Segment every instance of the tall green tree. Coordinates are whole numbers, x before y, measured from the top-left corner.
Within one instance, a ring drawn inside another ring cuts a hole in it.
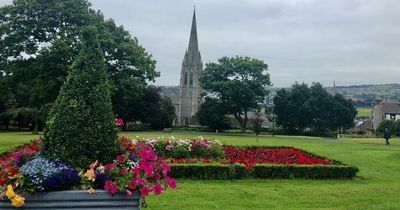
[[[354,119],[357,112],[352,102],[339,94],[333,95],[329,94],[319,83],[314,83],[309,87],[308,85],[295,83],[290,89],[284,89],[278,90],[274,98],[274,112],[276,116],[276,121],[277,125],[282,127],[283,130],[287,130],[291,132],[303,133],[307,127],[313,132],[318,133],[327,130],[337,130],[340,128],[347,129],[353,126]]]
[[[155,69],[155,62],[150,55],[139,44],[137,39],[133,37],[121,26],[117,26],[112,19],[106,20],[100,12],[90,9],[90,3],[86,0],[16,0],[12,4],[0,8],[0,71],[5,73],[1,76],[6,77],[7,85],[11,90],[15,100],[14,110],[21,108],[28,108],[44,115],[45,107],[54,102],[67,74],[68,70],[80,51],[79,34],[82,28],[89,26],[97,27],[101,51],[105,58],[112,91],[113,109],[119,114],[123,113],[128,107],[130,98],[142,94],[147,81],[153,81],[160,74]]]
[[[112,110],[110,84],[106,70],[105,60],[97,37],[98,32],[95,27],[87,27],[81,32],[82,47],[78,56],[74,63],[66,80],[61,89],[47,122],[47,126],[44,133],[43,148],[43,154],[49,158],[54,159],[58,158],[62,161],[71,165],[82,168],[86,167],[91,163],[97,160],[104,163],[112,161],[117,150],[117,129],[114,121],[115,116]]]
[[[266,72],[268,67],[262,60],[246,57],[236,56],[238,57],[224,57],[218,60],[218,63],[208,63],[200,79],[202,88],[210,94],[214,96],[218,99],[219,103],[222,103],[226,109],[228,114],[232,114],[238,122],[240,124],[242,132],[245,132],[248,120],[248,112],[257,108],[258,104],[263,102],[267,94],[266,88],[271,84],[269,74]]]

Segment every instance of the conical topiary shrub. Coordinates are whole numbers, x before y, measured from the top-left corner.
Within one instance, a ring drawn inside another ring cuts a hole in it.
[[[66,80],[61,89],[52,111],[47,121],[47,126],[44,132],[43,149],[43,154],[50,159],[59,159],[63,162],[82,168],[97,160],[104,163],[111,161],[117,151],[117,129],[114,121],[115,117],[112,110],[110,86],[107,75],[104,57],[99,44],[96,32],[97,30],[93,27],[87,27],[81,32],[82,48],[69,73]]]

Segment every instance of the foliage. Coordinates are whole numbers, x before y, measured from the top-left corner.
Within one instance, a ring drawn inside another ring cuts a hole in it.
[[[160,74],[155,71],[155,62],[149,54],[139,44],[137,39],[133,37],[121,26],[117,26],[112,19],[106,20],[101,13],[90,8],[90,3],[86,0],[55,0],[51,1],[29,0],[19,0],[0,8],[0,63],[2,67],[0,75],[0,86],[7,94],[0,94],[0,114],[4,108],[18,110],[22,108],[35,109],[45,117],[50,110],[43,108],[54,102],[73,62],[78,55],[81,47],[79,36],[81,30],[89,25],[97,28],[100,41],[100,47],[106,60],[107,71],[111,79],[113,109],[120,115],[129,107],[129,101],[134,97],[142,93],[147,80],[152,80]],[[35,123],[44,122],[43,118],[31,119]],[[5,121],[10,120],[5,117]],[[20,115],[25,114],[21,111]]]
[[[105,67],[103,55],[99,46],[96,29],[93,27],[88,27],[82,33],[82,49],[73,66],[58,96],[50,116],[48,119],[46,130],[44,131],[43,150],[43,155],[50,159],[58,159],[67,164],[77,167],[84,167],[97,160],[101,162],[109,162],[115,155],[117,151],[117,129],[114,122],[115,116],[112,111],[110,87]]]
[[[283,89],[279,90],[274,98],[274,112],[276,116],[276,124],[289,133],[295,131],[302,133],[307,128],[313,129],[315,132],[319,133],[326,130],[337,130],[341,128],[347,129],[352,127],[355,116],[357,112],[350,100],[345,99],[342,95],[338,94],[332,96],[318,83],[314,83],[309,87],[305,83],[301,84],[295,83],[291,89]]]
[[[160,102],[161,112],[161,117],[160,121],[162,122],[161,127],[162,128],[171,128],[172,126],[173,121],[175,117],[175,108],[173,104],[172,105],[172,100],[168,97],[163,97]]]
[[[271,84],[269,75],[266,71],[268,66],[262,60],[254,59],[247,57],[241,57],[237,56],[232,58],[224,57],[218,60],[218,63],[208,63],[200,79],[202,88],[217,99],[220,104],[225,108],[228,114],[232,114],[239,123],[243,132],[246,130],[247,122],[248,120],[247,113],[253,109],[257,108],[258,104],[263,102],[267,94],[266,87]]]
[[[152,128],[167,128],[172,126],[172,122],[175,117],[175,109],[173,105],[171,100],[167,97],[161,97],[160,92],[160,88],[153,86],[147,86],[142,95],[137,96],[135,97],[129,98],[129,103],[120,108],[124,110],[120,116],[127,121],[138,121],[150,124]]]
[[[377,131],[376,129],[377,135],[383,136],[385,129],[388,129],[392,135],[400,136],[400,120],[395,121],[393,120],[383,120],[378,126]]]
[[[205,97],[205,98],[204,102],[200,105],[200,108],[196,115],[197,115],[200,125],[207,126],[211,129],[216,130],[224,130],[229,129],[230,125],[230,119],[226,116],[227,112],[225,108],[222,103],[220,103],[218,99],[209,97]]]
[[[218,180],[235,179],[252,178],[273,179],[271,178],[286,179],[296,178],[305,179],[334,179],[353,178],[359,170],[355,167],[351,166],[331,165],[275,165],[261,164],[257,165],[249,172],[244,165],[237,164],[233,165],[211,164],[171,164],[171,176],[176,178],[199,179],[203,180],[206,179]]]

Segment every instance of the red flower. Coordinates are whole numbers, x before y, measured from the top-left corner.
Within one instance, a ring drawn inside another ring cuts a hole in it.
[[[126,169],[121,169],[120,171],[121,175],[126,175],[128,173]]]
[[[113,183],[111,186],[110,192],[113,194],[115,194],[117,192],[118,188],[118,184],[117,183]]]
[[[158,196],[159,195],[160,195],[163,189],[163,186],[161,185],[157,185],[159,184],[155,185],[150,189],[154,192],[154,194]]]
[[[116,158],[119,163],[124,163],[126,159],[127,158],[123,155],[118,155]]]
[[[5,185],[7,180],[6,178],[0,178],[0,186]]]
[[[165,176],[166,174],[167,176],[168,172],[172,171],[171,170],[170,166],[164,163],[161,164],[162,168],[162,171]]]
[[[176,187],[176,180],[172,178],[166,177],[165,178],[167,183],[170,188],[175,189]]]
[[[113,164],[106,164],[106,168],[112,170],[116,168],[117,167]]]
[[[112,184],[113,184],[111,180],[109,180],[105,182],[104,189],[108,190],[112,190],[111,189]]]
[[[144,186],[140,191],[142,197],[147,197],[149,195],[150,189],[146,186]]]
[[[128,185],[131,190],[134,190],[137,186],[137,185],[135,181],[130,181]]]

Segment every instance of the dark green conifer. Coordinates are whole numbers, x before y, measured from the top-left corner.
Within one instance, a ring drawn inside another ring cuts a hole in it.
[[[50,159],[60,159],[62,162],[70,164],[76,167],[86,168],[91,163],[97,160],[101,162],[106,163],[112,160],[117,150],[118,141],[117,130],[115,123],[115,116],[112,109],[110,84],[106,70],[105,59],[97,37],[97,31],[95,27],[87,27],[82,30],[81,40],[82,46],[79,55],[73,64],[68,76],[60,91],[51,113],[47,121],[47,126],[44,132],[43,149],[43,154]]]

